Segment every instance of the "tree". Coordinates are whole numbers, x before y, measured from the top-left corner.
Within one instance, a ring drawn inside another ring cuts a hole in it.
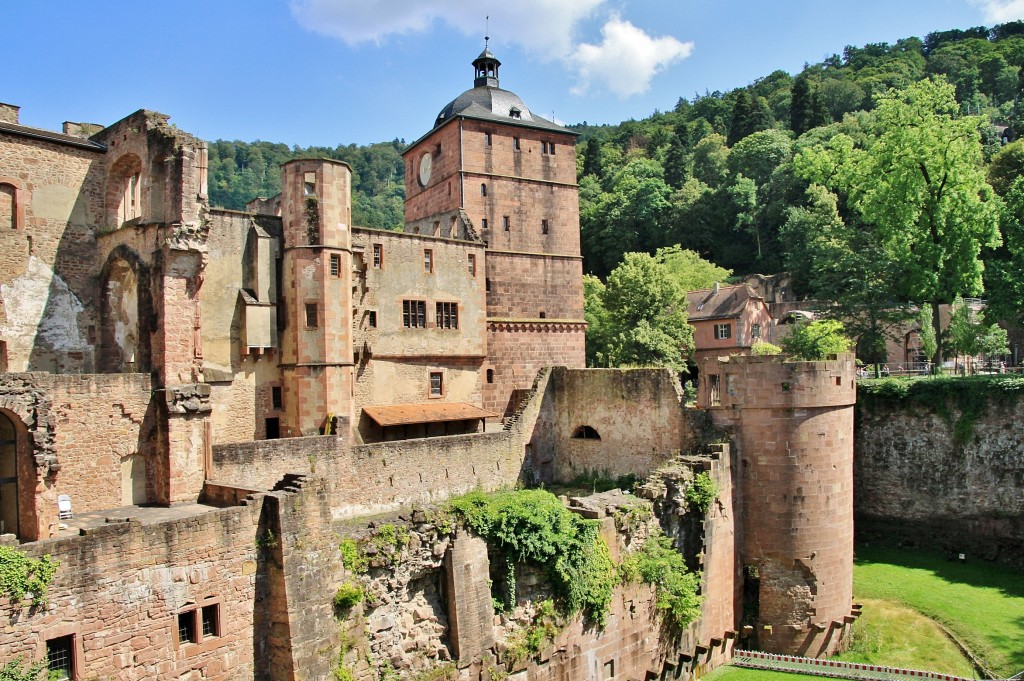
[[[666,366],[678,370],[685,370],[685,358],[693,351],[692,327],[687,323],[685,291],[672,277],[667,267],[647,253],[625,253],[623,261],[609,276],[603,295],[596,286],[592,286],[592,297],[599,297],[605,311],[605,348],[595,348],[593,354],[598,363],[610,366]],[[587,311],[600,318],[600,308],[595,307]]]
[[[996,324],[986,324],[984,312],[973,307],[958,295],[952,304],[949,326],[946,332],[948,348],[954,352],[956,357],[963,356],[965,360],[965,365],[969,365],[972,357],[979,355],[989,356],[1005,354],[1008,350],[1008,339],[1007,332]]]
[[[689,144],[689,130],[684,122],[677,126],[670,142],[664,161],[665,181],[674,189],[679,189],[686,181],[690,175],[689,170],[690,161]]]
[[[792,88],[790,110],[790,128],[797,138],[813,126],[808,124],[810,118],[812,103],[811,89],[808,77],[802,73],[795,80]]]
[[[991,254],[987,260],[985,273],[986,287],[990,292],[988,296],[988,310],[993,318],[1018,323],[1024,318],[1024,177],[1018,177],[1010,186],[1009,190],[1006,194],[1000,217],[1000,225],[1004,240],[1004,246]]]
[[[593,175],[596,177],[601,177],[603,171],[601,142],[597,137],[592,137],[587,141],[582,174],[585,175]]]
[[[1016,179],[1024,173],[1024,140],[1019,139],[1004,146],[992,159],[988,169],[987,179],[996,193],[1001,196],[1005,196]]]
[[[999,201],[984,178],[979,129],[982,121],[975,117],[961,117],[951,84],[927,79],[899,91],[890,91],[877,98],[875,140],[867,149],[854,148],[852,141],[838,134],[827,149],[804,150],[795,165],[803,176],[849,196],[847,203],[861,221],[872,227],[879,248],[898,268],[899,278],[891,280],[903,284],[908,300],[932,306],[934,325],[939,328],[939,305],[951,303],[956,294],[978,295],[982,290],[982,265],[980,249],[1000,244],[997,221]],[[941,336],[934,360],[941,364]]]
[[[728,142],[730,147],[740,140],[752,133],[769,128],[772,124],[771,114],[763,98],[750,94],[746,89],[742,89],[737,92],[733,108],[733,113],[729,129]]]
[[[610,343],[610,336],[612,330],[608,312],[604,305],[605,286],[601,280],[593,275],[585,274],[583,278],[584,306],[584,317],[588,325],[586,336],[586,362],[588,367],[607,366],[607,349]]]
[[[833,320],[819,320],[808,323],[798,323],[789,334],[781,340],[781,346],[784,352],[796,359],[811,361],[822,360],[830,356],[849,351],[851,342],[844,334],[844,328],[841,322]]]
[[[679,244],[658,249],[654,257],[659,264],[663,265],[673,280],[686,292],[708,288],[712,287],[716,282],[721,282],[732,275],[732,270],[722,268],[702,258],[695,251],[682,249]]]

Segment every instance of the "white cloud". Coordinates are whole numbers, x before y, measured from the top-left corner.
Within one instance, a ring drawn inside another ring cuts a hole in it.
[[[990,23],[1002,23],[1024,19],[1024,0],[970,0],[971,4],[981,9],[984,13],[986,21]]]
[[[291,0],[291,12],[305,29],[342,40],[348,44],[381,43],[393,35],[424,33],[436,24],[446,24],[465,34],[482,36],[484,32],[483,14],[489,11],[491,32],[499,44],[513,42],[519,44],[540,60],[560,60],[579,75],[579,82],[573,91],[581,94],[595,87],[603,87],[623,98],[646,91],[655,74],[692,53],[694,44],[681,42],[672,37],[653,38],[639,28],[613,14],[602,29],[603,42],[599,45],[580,43],[576,37],[579,24],[597,13],[608,0],[525,0],[488,7],[469,0]]]
[[[484,16],[489,13],[491,34],[503,42],[517,42],[543,58],[563,58],[572,53],[574,31],[578,23],[592,14],[605,0],[523,0],[498,6],[489,6],[467,0],[291,0],[291,12],[296,19],[305,29],[341,39],[351,45],[382,42],[391,35],[425,32],[435,23],[448,24],[465,34],[483,37],[485,26]]]
[[[692,42],[681,42],[670,36],[653,38],[629,22],[613,16],[602,29],[603,42],[599,45],[582,44],[577,47],[573,58],[580,75],[581,82],[573,91],[581,94],[595,83],[601,83],[612,92],[622,98],[645,92],[656,74],[671,64],[687,57],[692,53],[694,46]]]

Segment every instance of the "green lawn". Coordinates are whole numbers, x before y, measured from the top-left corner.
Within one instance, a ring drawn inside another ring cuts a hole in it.
[[[903,604],[945,625],[978,656],[985,665],[1001,679],[1024,670],[1024,574],[990,564],[977,562],[949,562],[942,556],[922,552],[868,547],[858,547],[854,575],[854,591],[859,599],[881,599]]]
[[[799,674],[794,674],[736,667],[729,665],[717,668],[701,678],[701,681],[807,681],[816,677]]]

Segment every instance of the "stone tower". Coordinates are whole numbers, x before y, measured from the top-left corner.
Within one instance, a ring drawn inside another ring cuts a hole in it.
[[[856,398],[854,357],[848,354],[829,361],[797,362],[778,357],[733,356],[708,359],[701,368],[700,406],[709,409],[716,424],[734,432],[734,459],[738,541],[745,586],[747,625],[753,625],[757,646],[768,652],[814,656],[830,654],[843,647],[851,621],[853,550],[853,408]]]
[[[499,61],[487,48],[473,61],[474,85],[440,110],[432,130],[406,150],[406,229],[434,220],[436,225],[461,212],[486,244],[487,330],[488,353],[483,388],[483,408],[508,415],[531,385],[539,367],[550,365],[585,366],[578,188],[576,181],[575,133],[532,113],[519,96],[499,87]]]
[[[351,423],[353,380],[351,258],[351,169],[346,163],[330,160],[293,160],[282,165],[282,193],[281,208],[283,228],[282,289],[284,298],[283,327],[281,334],[281,364],[284,414],[282,436],[301,436],[325,432],[333,417],[347,417]]]

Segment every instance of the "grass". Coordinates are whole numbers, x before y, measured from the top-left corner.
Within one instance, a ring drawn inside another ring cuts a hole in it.
[[[970,678],[975,676],[973,665],[964,657],[960,650],[933,620],[908,607],[886,600],[863,599],[864,613],[854,626],[853,641],[850,650],[833,658],[846,661],[932,671]]]
[[[812,678],[806,675],[751,669],[727,665],[718,668],[706,675],[701,677],[701,681],[807,681]]]
[[[854,590],[858,598],[885,600],[905,605],[946,626],[999,678],[1005,678],[1024,670],[1024,574],[991,564],[950,562],[941,556],[924,552],[859,546],[854,571]]]

